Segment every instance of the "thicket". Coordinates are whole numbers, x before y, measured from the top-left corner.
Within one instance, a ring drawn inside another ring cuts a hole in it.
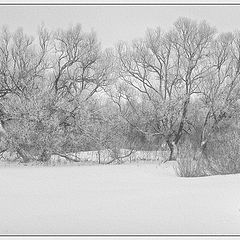
[[[204,22],[198,22],[185,18],[179,18],[170,30],[165,32],[159,28],[147,30],[145,36],[128,44],[122,41],[112,49],[102,49],[95,32],[83,32],[80,25],[51,32],[44,26],[39,27],[38,36],[34,38],[26,34],[21,28],[13,33],[3,27],[0,36],[0,88],[1,152],[15,153],[19,161],[27,163],[31,161],[48,162],[53,155],[65,156],[69,153],[75,153],[83,151],[101,151],[107,149],[111,150],[112,162],[122,160],[121,149],[129,149],[129,155],[136,150],[155,151],[155,150],[168,151],[169,155],[162,162],[176,160],[178,164],[177,173],[181,176],[200,176],[218,174],[240,173],[239,154],[240,132],[239,128],[240,56],[240,32],[228,33],[217,33],[215,28]],[[81,159],[72,159],[67,160],[81,161]]]

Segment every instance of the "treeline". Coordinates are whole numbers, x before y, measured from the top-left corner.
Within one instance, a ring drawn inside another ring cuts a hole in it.
[[[0,92],[2,129],[1,134],[1,149],[17,153],[23,162],[36,161],[48,162],[52,155],[92,150],[112,149],[117,160],[117,151],[122,148],[133,150],[146,150],[169,149],[169,157],[164,161],[177,159],[179,163],[179,174],[185,176],[240,172],[239,147],[239,121],[240,71],[240,32],[228,33],[217,33],[216,29],[205,22],[198,22],[185,18],[179,18],[168,32],[159,28],[147,30],[145,36],[129,44],[121,42],[111,49],[102,49],[94,32],[83,32],[80,25],[51,32],[44,26],[40,26],[37,38],[32,38],[20,29],[13,33],[4,27],[0,35]]]

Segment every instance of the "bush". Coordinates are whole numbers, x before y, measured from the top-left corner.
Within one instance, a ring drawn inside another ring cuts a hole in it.
[[[240,134],[236,131],[229,131],[228,133],[216,135],[214,139],[210,142],[207,150],[208,162],[208,166],[207,164],[209,174],[211,175],[222,174],[233,174],[240,173]]]
[[[177,160],[178,164],[176,170],[177,175],[183,177],[196,177],[203,176],[216,175],[233,174],[240,173],[240,133],[237,131],[231,131],[224,133],[219,133],[214,136],[208,144],[204,155],[198,150],[193,150],[193,149],[190,143],[186,143],[181,146],[178,156]]]
[[[205,176],[206,174],[206,166],[205,168],[206,163],[200,151],[196,150],[194,150],[192,146],[189,142],[183,144],[180,149],[177,158],[177,166],[175,170],[178,176],[183,177],[196,177]]]

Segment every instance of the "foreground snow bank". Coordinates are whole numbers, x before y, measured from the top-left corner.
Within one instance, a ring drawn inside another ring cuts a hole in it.
[[[145,164],[133,165],[127,165],[64,167],[53,168],[49,167],[37,168],[26,167],[18,168],[0,168],[0,234],[6,234],[118,234],[240,234],[240,175],[232,175],[197,178],[181,178],[177,177],[170,165]]]

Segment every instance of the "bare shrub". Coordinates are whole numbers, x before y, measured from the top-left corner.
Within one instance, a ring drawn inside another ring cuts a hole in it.
[[[209,173],[209,174],[213,175],[220,174],[233,174],[240,173],[240,137],[239,133],[235,131],[233,133],[232,131],[225,134],[221,134],[215,137],[215,139],[210,142],[208,148],[208,160],[207,169]]]
[[[202,153],[198,150],[194,151],[190,144],[184,144],[180,149],[177,160],[178,164],[176,170],[177,175],[183,177],[196,177],[203,176],[216,175],[233,174],[240,173],[240,134],[235,130],[223,133],[219,133],[214,136],[209,143],[207,149]]]
[[[207,175],[205,166],[206,164],[204,159],[200,151],[199,150],[195,150],[193,149],[191,144],[189,143],[185,143],[180,149],[178,154],[177,161],[177,166],[175,170],[178,176],[183,177],[198,177]]]

